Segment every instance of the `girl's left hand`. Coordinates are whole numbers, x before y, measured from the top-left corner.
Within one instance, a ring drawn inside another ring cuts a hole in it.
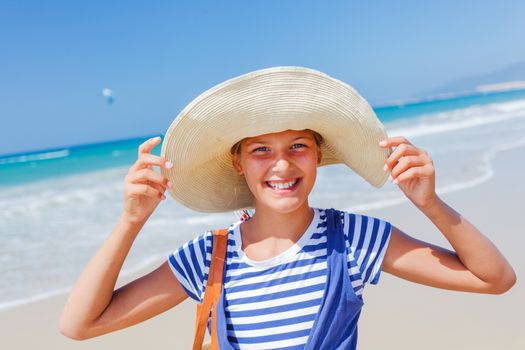
[[[417,207],[426,207],[438,198],[435,192],[435,171],[432,159],[426,151],[413,145],[404,137],[399,136],[389,138],[380,142],[379,146],[383,148],[395,147],[394,151],[390,154],[385,163],[385,171],[391,170],[390,180],[399,186],[403,192]]]

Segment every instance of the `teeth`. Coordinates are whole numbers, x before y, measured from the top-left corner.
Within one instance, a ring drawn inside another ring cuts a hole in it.
[[[277,189],[287,189],[291,187],[297,183],[297,180],[293,181],[292,181],[285,183],[277,183],[267,182],[272,188]]]

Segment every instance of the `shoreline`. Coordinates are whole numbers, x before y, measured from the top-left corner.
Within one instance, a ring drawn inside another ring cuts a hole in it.
[[[463,215],[492,240],[513,266],[518,276],[518,282],[508,293],[498,296],[446,291],[427,287],[404,281],[382,272],[378,286],[366,286],[365,303],[359,326],[359,347],[366,348],[401,347],[407,349],[444,349],[490,349],[494,348],[517,349],[525,347],[525,336],[520,328],[522,316],[525,312],[525,304],[519,296],[525,293],[521,280],[525,275],[525,271],[517,269],[525,265],[525,257],[518,248],[525,243],[519,220],[523,206],[521,199],[525,194],[520,178],[525,172],[525,165],[515,160],[522,159],[520,147],[496,152],[490,160],[494,175],[476,186],[441,194],[442,199]],[[0,324],[4,344],[11,349],[24,349],[34,346],[44,346],[56,349],[109,348],[125,346],[129,349],[138,349],[147,346],[169,346],[182,349],[190,347],[193,337],[194,303],[189,299],[173,309],[138,325],[100,337],[80,342],[71,340],[61,335],[58,330],[58,319],[67,294],[60,294],[55,296],[6,309],[0,311]],[[365,210],[365,214],[388,220],[408,234],[418,238],[450,249],[449,244],[425,216],[416,209],[411,202],[406,200],[388,207]],[[119,279],[117,287],[152,270],[154,263]],[[377,336],[377,329],[381,330],[381,337]]]

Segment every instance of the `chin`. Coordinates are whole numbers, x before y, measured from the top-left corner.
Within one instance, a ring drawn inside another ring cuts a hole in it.
[[[292,213],[300,209],[305,205],[308,206],[308,202],[304,201],[292,200],[287,198],[282,200],[274,200],[265,202],[258,205],[263,206],[281,214],[285,214]]]

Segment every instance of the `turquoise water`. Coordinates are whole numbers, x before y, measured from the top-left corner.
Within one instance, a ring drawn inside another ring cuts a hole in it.
[[[130,165],[136,160],[138,146],[151,136],[101,143],[74,146],[44,150],[27,154],[18,154],[0,157],[0,187],[5,187],[63,176],[77,174],[109,168]],[[151,153],[160,155],[160,146]]]
[[[401,119],[406,119],[418,117],[425,114],[430,114],[464,108],[475,105],[485,105],[493,103],[503,102],[525,98],[525,89],[469,95],[454,97],[449,99],[425,101],[403,104],[379,107],[374,109],[379,119],[383,122],[390,122]]]

